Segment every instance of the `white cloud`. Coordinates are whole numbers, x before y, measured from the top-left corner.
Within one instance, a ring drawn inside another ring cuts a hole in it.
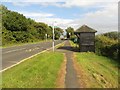
[[[62,5],[64,7],[73,7],[73,6],[78,6],[79,7],[101,6],[103,4],[109,3],[112,2],[112,3],[115,3],[118,2],[119,0],[109,0],[109,1],[108,0],[68,0],[65,2],[65,4]],[[103,3],[101,4],[101,3]]]
[[[35,1],[31,0],[23,0],[25,1],[17,0],[1,0],[1,2],[62,2],[67,0],[33,0]]]
[[[53,5],[59,7],[68,7],[66,8],[71,7],[75,7],[73,6],[82,7],[90,7],[93,6],[91,7],[96,6],[101,6],[99,7],[104,6],[108,3],[116,3],[117,2],[118,4],[119,0],[33,0],[35,1],[31,0],[23,0],[25,1],[17,0],[1,0],[1,2],[13,2],[14,5],[21,6],[27,6],[31,4],[39,4],[43,6]],[[65,2],[63,3],[58,3],[60,2]]]
[[[25,16],[30,17],[35,20],[39,22],[44,22],[50,25],[52,25],[54,21],[57,21],[57,25],[65,29],[66,27],[71,26],[75,28],[76,29],[81,26],[81,25],[86,24],[89,26],[93,27],[94,29],[98,30],[98,33],[111,31],[115,31],[118,30],[118,1],[120,0],[108,0],[110,1],[106,0],[60,0],[65,2],[63,3],[57,3],[55,2],[56,0],[55,1],[51,3],[50,0],[46,3],[42,0],[43,1],[41,4],[41,0],[27,0],[24,2],[32,2],[30,3],[21,3],[22,5],[25,4],[23,5],[27,4],[25,5],[34,4],[38,4],[44,6],[52,5],[55,6],[59,7],[63,7],[63,10],[65,6],[66,8],[79,7],[85,8],[96,7],[102,7],[101,9],[93,12],[89,12],[81,15],[82,17],[83,18],[71,19],[55,18],[57,17],[53,14],[49,13],[42,13],[32,12],[34,13],[28,12],[22,12]],[[18,2],[16,3],[13,4],[15,5],[20,5],[20,3]]]
[[[98,30],[98,33],[106,32],[111,31],[117,31],[118,29],[118,8],[117,3],[110,3],[108,4],[101,9],[93,12],[89,12],[82,15],[82,18],[76,19],[70,19],[56,18],[54,14],[46,13],[33,13],[29,12],[25,13],[26,12],[20,12],[23,13],[25,16],[30,17],[36,21],[40,22],[44,22],[50,25],[52,25],[54,21],[57,21],[57,25],[64,29],[70,26],[75,28],[76,29],[80,27],[81,25],[86,24],[89,26],[93,27],[94,29]]]
[[[43,22],[47,23],[47,24],[52,26],[55,21],[57,25],[58,26],[64,29],[70,25],[68,24],[74,20],[70,19],[66,19],[58,18],[52,17],[54,18],[33,18],[38,22]]]
[[[71,21],[71,25],[72,23],[76,24],[80,24],[78,25],[76,25],[75,28],[81,27],[80,26],[80,25],[87,24],[87,25],[92,27],[96,29],[97,31],[98,29],[98,33],[106,32],[111,31],[117,31],[118,29],[118,8],[117,4],[112,4],[112,3],[108,5],[104,8],[104,9],[96,11],[97,12],[90,12],[86,14],[83,15],[83,18],[75,20],[72,22]]]
[[[74,20],[70,19],[66,19],[60,18],[56,18],[54,14],[50,13],[36,12],[30,12],[20,11],[16,11],[22,14],[28,18],[32,18],[34,20],[38,22],[42,22],[47,23],[47,24],[52,26],[55,21],[57,22],[57,26],[58,26],[64,29],[70,25],[68,24]]]
[[[15,6],[18,6],[23,7],[31,5],[33,3],[28,2],[30,3],[20,2],[13,2],[11,3]]]
[[[24,15],[25,16],[29,18],[34,18],[32,19],[37,18],[44,18],[53,17],[55,15],[51,13],[38,12],[32,12],[22,11],[18,11],[14,10],[14,11],[19,12],[19,13]]]

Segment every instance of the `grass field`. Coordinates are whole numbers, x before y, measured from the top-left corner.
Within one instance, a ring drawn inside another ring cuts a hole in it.
[[[82,70],[81,77],[81,81],[82,81],[86,84],[86,88],[114,88],[118,87],[118,69],[117,65],[118,66],[117,62],[114,61],[106,57],[100,56],[97,55],[93,53],[88,52],[86,53],[75,53],[75,57],[77,61],[79,66],[80,66],[80,69],[78,70]]]
[[[53,52],[47,51],[47,52],[40,54],[20,64],[4,72],[3,73],[3,83],[2,81],[3,86],[1,87],[6,88],[52,88],[56,87],[56,81],[60,67],[64,59],[64,55],[61,53],[57,52]]]

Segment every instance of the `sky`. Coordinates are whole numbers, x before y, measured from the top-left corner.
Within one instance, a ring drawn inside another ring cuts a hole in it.
[[[64,30],[68,27],[70,26],[74,28],[75,30],[82,26],[84,24],[89,26],[98,31],[97,33],[102,33],[114,31],[118,31],[118,1],[120,0],[50,0],[24,0],[26,1],[18,0],[0,0],[2,1],[1,3],[7,7],[10,10],[18,12],[22,14],[28,18],[32,18],[34,20],[38,22],[42,22],[47,23],[47,24],[52,26],[54,22],[56,22],[55,25],[60,27],[64,29]]]

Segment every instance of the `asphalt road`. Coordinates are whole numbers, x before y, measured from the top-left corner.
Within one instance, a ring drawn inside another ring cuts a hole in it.
[[[3,48],[2,51],[2,70],[14,64],[15,64],[20,61],[33,55],[38,53],[51,47],[52,47],[52,42],[50,41],[46,42],[42,42],[37,44],[29,44],[21,46],[17,46],[8,48]],[[59,44],[60,43],[64,41],[58,40],[60,41],[55,41],[55,45]]]

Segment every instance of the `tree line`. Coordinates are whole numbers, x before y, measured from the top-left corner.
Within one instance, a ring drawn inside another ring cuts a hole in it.
[[[0,6],[2,9],[2,44],[3,46],[8,44],[17,43],[21,43],[34,42],[46,39],[46,34],[48,39],[52,39],[52,28],[53,30],[52,26],[47,25],[46,23],[40,22],[36,22],[30,18],[26,18],[23,14],[18,14],[20,13],[16,12],[6,9],[8,8],[2,5],[0,5]],[[55,39],[59,39],[60,37],[63,33],[63,29],[59,27],[56,27],[55,30]]]

